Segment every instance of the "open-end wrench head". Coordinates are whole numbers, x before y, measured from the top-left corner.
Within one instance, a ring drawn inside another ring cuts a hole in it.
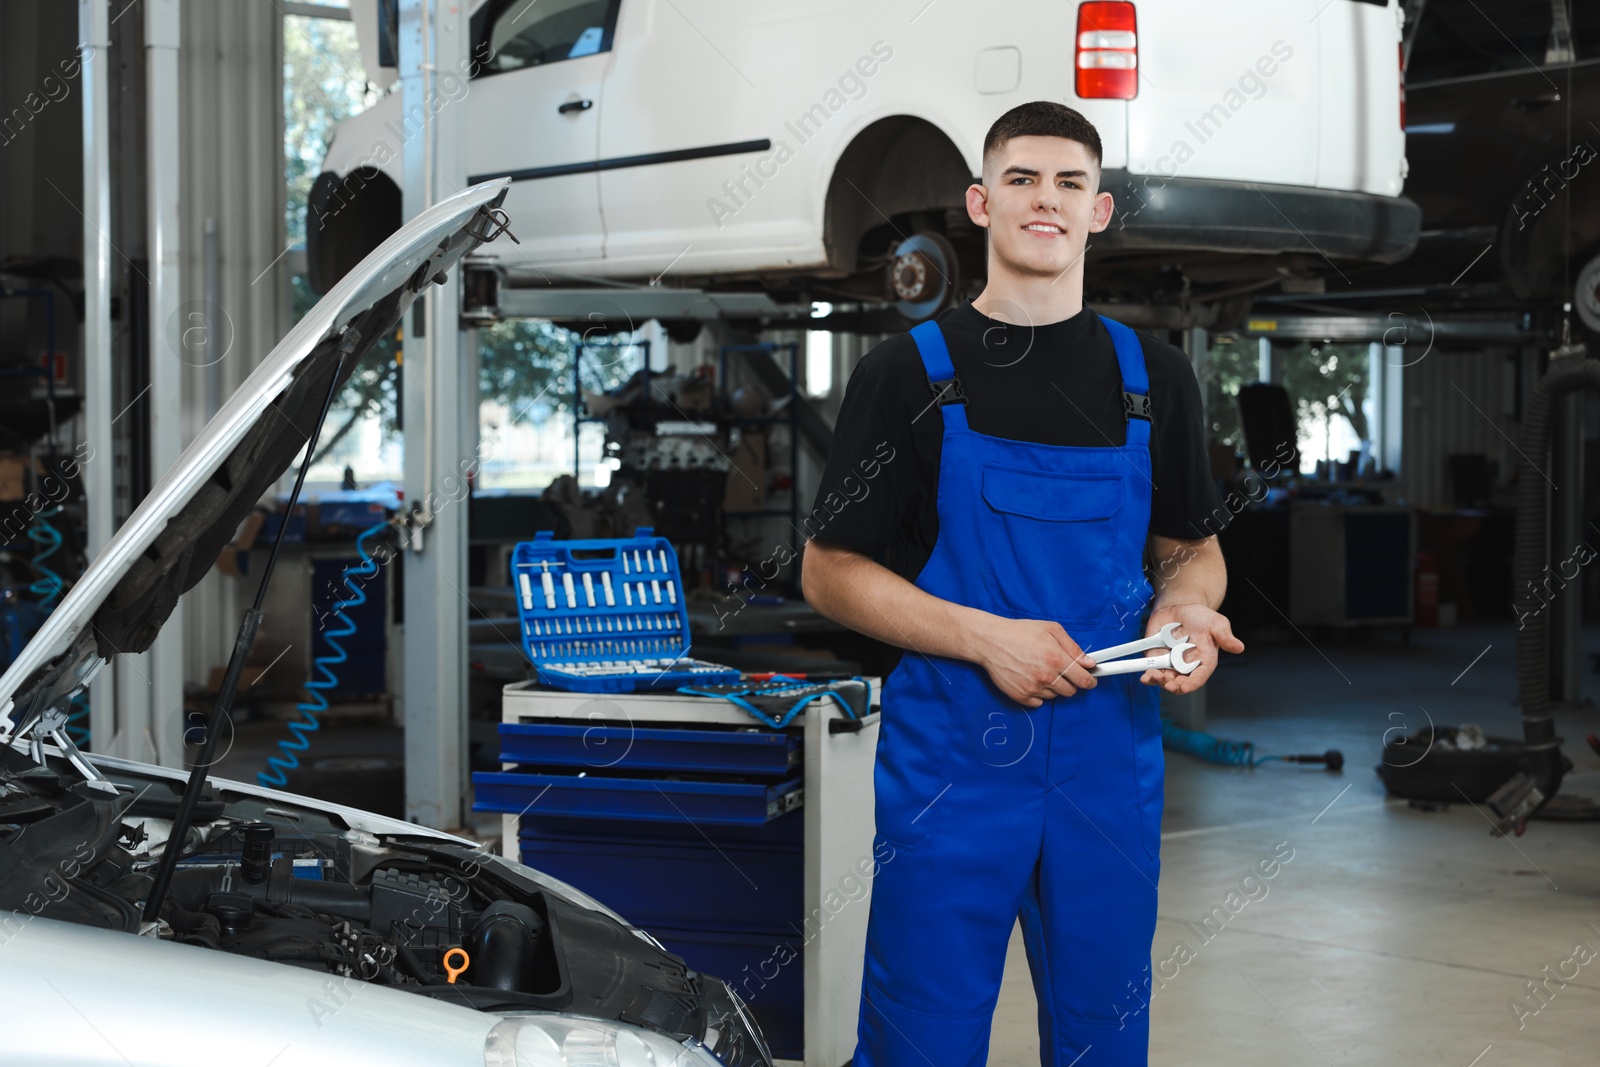
[[[1185,659],[1184,653],[1195,648],[1194,644],[1185,640],[1180,640],[1172,649],[1170,653],[1171,669],[1186,675],[1192,672],[1202,661],[1198,658],[1191,660]]]
[[[1163,626],[1158,633],[1152,636],[1151,641],[1159,640],[1161,644],[1170,649],[1176,649],[1186,639],[1176,635],[1175,631],[1181,624],[1177,622],[1171,622]]]

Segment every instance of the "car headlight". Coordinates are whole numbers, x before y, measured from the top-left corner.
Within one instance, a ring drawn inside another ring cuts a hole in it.
[[[772,1067],[771,1055],[763,1036],[747,1008],[726,982],[706,980],[703,1003],[706,1019],[704,1043],[725,1067]]]
[[[556,1015],[524,1015],[505,1018],[492,1029],[485,1042],[484,1057],[486,1067],[722,1067],[700,1042],[679,1042],[655,1032],[623,1026],[603,1020]]]

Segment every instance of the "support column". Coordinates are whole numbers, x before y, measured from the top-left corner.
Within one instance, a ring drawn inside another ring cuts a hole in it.
[[[466,575],[467,495],[465,472],[475,469],[475,456],[463,453],[467,361],[462,359],[462,332],[459,327],[460,275],[453,270],[447,284],[430,286],[407,317],[403,350],[404,485],[411,524],[404,567],[403,706],[405,737],[407,819],[436,828],[461,827],[467,790]],[[403,96],[403,124],[420,132],[403,145],[403,217],[409,221],[427,207],[465,187],[462,112],[438,88],[440,76],[462,78],[468,53],[468,24],[461,4],[442,0],[401,0],[399,15],[400,74]]]
[[[1401,474],[1401,453],[1403,441],[1404,409],[1404,375],[1406,347],[1397,345],[1387,346],[1374,342],[1375,360],[1372,364],[1372,381],[1375,392],[1375,435],[1377,442],[1375,448],[1380,467],[1393,471],[1398,479]]]
[[[1200,389],[1201,411],[1202,422],[1208,442],[1210,433],[1210,424],[1208,406],[1209,395],[1208,382],[1211,373],[1209,361],[1209,333],[1205,328],[1195,327],[1184,332],[1183,338],[1185,351],[1189,358]]]
[[[114,533],[113,377],[112,373],[111,280],[109,86],[115,77],[109,52],[110,32],[107,0],[79,0],[83,151],[82,193],[83,215],[84,325],[83,329],[85,437],[88,448],[83,473],[87,515],[86,554],[91,563]],[[116,729],[114,666],[107,666],[91,685],[91,748],[108,752]]]
[[[1583,460],[1585,391],[1577,390],[1556,399],[1554,432],[1552,438],[1552,479],[1555,484],[1550,508],[1549,561],[1550,573],[1565,584],[1559,588],[1552,603],[1551,641],[1552,645],[1550,693],[1556,703],[1573,706],[1581,699],[1580,632],[1582,617],[1582,576],[1569,580],[1567,576],[1577,571],[1575,557],[1579,546],[1591,540],[1583,518]]]
[[[149,389],[144,410],[148,417],[152,484],[158,483],[180,455],[183,444],[181,400],[183,396],[184,341],[193,326],[182,314],[180,192],[182,174],[179,84],[179,64],[181,0],[147,0],[144,6],[146,58],[146,170],[149,290]],[[149,676],[143,700],[130,702],[144,721],[126,740],[126,748],[136,758],[177,768],[184,766],[183,736],[184,612],[174,611],[147,653],[140,657]]]
[[[1159,690],[1159,703],[1161,714],[1183,729],[1205,730],[1207,714],[1207,689],[1203,687],[1193,693],[1176,695]],[[1207,382],[1209,371],[1209,334],[1204,328],[1195,327],[1182,331],[1181,340],[1200,387],[1202,424],[1205,429],[1205,437],[1209,444],[1210,422],[1206,412]],[[1262,339],[1262,345],[1270,345],[1269,341]]]

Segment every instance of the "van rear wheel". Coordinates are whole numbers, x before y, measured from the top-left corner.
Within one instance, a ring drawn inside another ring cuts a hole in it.
[[[902,315],[913,322],[919,322],[932,317],[952,303],[959,288],[957,257],[954,247],[943,234],[931,230],[916,233],[900,242],[895,249],[887,269],[887,294]]]
[[[309,194],[306,227],[307,281],[312,291],[321,296],[402,225],[402,192],[382,171],[364,166],[342,176],[327,171],[318,176]]]
[[[1591,353],[1600,355],[1600,255],[1595,255],[1580,268],[1572,296],[1577,327],[1587,340]]]

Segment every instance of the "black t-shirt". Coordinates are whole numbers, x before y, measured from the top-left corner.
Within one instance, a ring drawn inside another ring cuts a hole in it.
[[[869,555],[913,582],[932,553],[939,527],[936,503],[943,422],[913,338],[903,333],[883,341],[862,358],[849,379],[835,427],[833,444],[811,513],[803,521],[803,532]],[[1111,336],[1088,306],[1069,319],[1040,326],[1011,325],[983,315],[968,302],[943,312],[938,319],[965,396],[969,428],[990,436],[1055,445],[1111,447],[1126,443],[1121,377]],[[1198,383],[1185,352],[1140,330],[1151,401],[1152,535],[1195,540],[1219,532],[1229,517],[1211,474]]]

